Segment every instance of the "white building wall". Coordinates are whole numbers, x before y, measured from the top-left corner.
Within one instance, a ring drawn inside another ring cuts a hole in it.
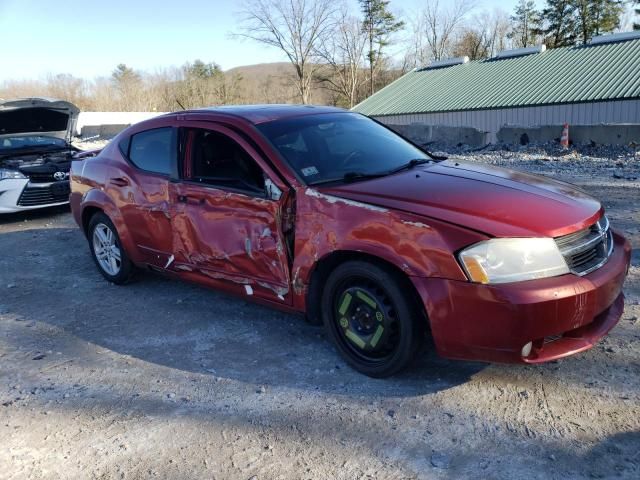
[[[83,126],[117,125],[130,125],[165,113],[167,112],[80,112],[76,126],[76,128],[78,135],[81,131]]]
[[[616,101],[530,107],[503,109],[423,114],[394,115],[377,117],[383,123],[391,125],[405,125],[416,124],[458,127],[472,127],[488,134],[488,141],[495,142],[497,133],[503,126],[532,127],[567,124],[572,125],[591,125],[629,123],[636,124],[640,123],[640,100],[622,100]]]

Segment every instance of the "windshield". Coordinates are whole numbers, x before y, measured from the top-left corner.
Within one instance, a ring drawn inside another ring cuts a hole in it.
[[[378,175],[385,175],[403,167],[412,161],[421,163],[431,160],[427,154],[386,128],[363,115],[350,113],[312,115],[270,122],[257,126],[288,162],[309,185],[334,181],[352,181]]]
[[[47,149],[55,147],[64,147],[67,145],[65,141],[59,138],[39,135],[32,136],[3,136],[0,140],[0,152],[27,149],[38,149],[42,148]]]

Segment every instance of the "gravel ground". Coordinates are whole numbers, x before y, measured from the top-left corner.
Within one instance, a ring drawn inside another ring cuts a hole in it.
[[[0,478],[115,478],[315,479],[494,478],[499,479],[640,478],[640,256],[636,250],[626,287],[626,310],[618,326],[596,348],[572,358],[539,366],[493,365],[443,360],[426,348],[415,368],[390,380],[374,380],[355,373],[340,360],[320,328],[307,325],[301,317],[280,313],[192,285],[144,273],[126,287],[111,286],[103,280],[90,259],[86,242],[66,208],[0,218]],[[628,149],[589,149],[566,153],[540,146],[517,150],[453,151],[456,157],[536,172],[578,184],[604,202],[613,225],[628,235],[636,249],[640,248],[640,162]]]

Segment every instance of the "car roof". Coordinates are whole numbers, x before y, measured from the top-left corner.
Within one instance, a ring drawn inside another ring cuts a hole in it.
[[[306,115],[332,113],[344,113],[349,112],[341,108],[333,107],[309,105],[270,104],[264,105],[231,105],[188,110],[189,113],[211,113],[226,114],[240,117],[254,124],[258,124],[281,119]],[[186,113],[188,112],[175,112],[177,114]]]

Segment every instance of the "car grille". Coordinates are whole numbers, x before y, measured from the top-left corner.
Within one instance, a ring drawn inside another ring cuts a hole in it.
[[[604,265],[613,251],[613,240],[608,219],[604,215],[599,221],[588,228],[560,237],[555,238],[556,243],[568,266],[571,272],[578,275],[585,275]]]
[[[70,163],[66,162],[58,162],[55,164],[35,165],[23,167],[19,169],[22,174],[29,178],[31,183],[48,183],[67,180],[69,176]]]
[[[69,201],[70,187],[68,181],[61,181],[45,186],[40,186],[36,187],[29,184],[27,186],[23,191],[17,203],[18,205],[27,207],[32,206],[39,206],[64,202]]]
[[[31,183],[49,183],[55,181],[54,176],[53,178],[53,173],[45,172],[39,173],[41,172],[30,172],[25,174],[28,176]]]

